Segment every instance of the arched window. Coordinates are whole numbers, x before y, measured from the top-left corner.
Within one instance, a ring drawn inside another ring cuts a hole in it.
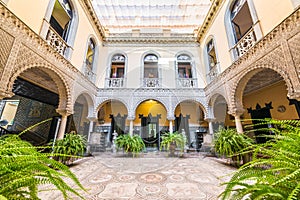
[[[73,45],[78,24],[78,16],[75,11],[72,3],[70,1],[72,0],[50,0],[43,25],[41,30],[41,34],[52,47],[62,55],[68,58],[70,57],[71,47]]]
[[[191,60],[190,56],[189,56],[185,54],[180,54],[182,55],[177,56],[178,74],[178,78],[193,78],[191,62]]]
[[[109,78],[106,79],[106,86],[109,87],[123,87],[124,85],[125,69],[126,59],[124,55],[120,54],[116,54],[112,56],[110,64],[110,69]]]
[[[251,15],[248,4],[246,0],[237,0],[233,5],[232,9],[231,10],[231,20],[233,28],[235,35],[235,39],[237,43],[252,27],[253,23],[251,16]]]
[[[86,53],[85,64],[85,76],[86,76],[90,79],[88,80],[94,81],[95,79],[95,75],[93,67],[95,55],[96,47],[96,45],[92,38],[91,37],[88,41],[88,45]]]
[[[196,85],[196,80],[193,74],[193,71],[192,60],[190,56],[186,54],[181,54],[176,57],[177,78],[177,86],[180,87],[195,87]]]
[[[144,87],[156,87],[160,86],[159,77],[158,61],[158,57],[154,54],[147,54],[144,58]]]
[[[231,50],[230,51],[232,55],[233,61],[244,54],[262,37],[262,33],[259,24],[254,5],[252,0],[236,0],[229,4],[225,16],[225,25],[228,39]]]
[[[113,56],[111,60],[111,67],[110,78],[124,78],[125,68],[125,56],[120,54],[117,54]]]
[[[215,44],[213,39],[210,39],[206,46],[206,50],[207,62],[208,67],[207,65],[208,74],[207,75],[208,81],[212,81],[219,73],[219,67],[216,52]]]
[[[56,0],[54,6],[50,20],[50,25],[59,35],[65,41],[67,41],[68,34],[69,28],[70,23],[72,19],[72,9],[68,0],[64,0],[60,1]]]

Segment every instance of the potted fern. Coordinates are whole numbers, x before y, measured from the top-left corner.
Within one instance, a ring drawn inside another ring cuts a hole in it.
[[[33,128],[49,120],[45,120],[34,125],[24,130],[18,135],[9,134],[9,135],[0,136],[0,199],[39,199],[38,195],[39,193],[39,186],[47,183],[52,185],[62,192],[64,199],[68,199],[71,192],[82,199],[83,199],[78,190],[73,188],[76,186],[81,190],[86,191],[75,175],[71,171],[68,167],[52,158],[56,154],[50,153],[43,153],[41,152],[50,147],[36,147],[26,141],[21,140],[20,135]],[[68,178],[68,183],[64,181]]]
[[[246,136],[246,135],[239,133],[234,129],[229,129],[221,128],[215,135],[215,137],[213,143],[215,152],[219,153],[222,156],[229,157],[233,160],[233,165],[239,165],[240,161],[242,160],[243,156],[242,150],[252,145],[253,144],[253,140]],[[246,158],[246,156],[243,157]]]
[[[176,148],[180,148],[180,152],[182,153],[184,152],[184,148],[186,143],[186,137],[182,134],[177,133],[179,132],[170,133],[172,132],[168,132],[161,136],[162,140],[160,146],[161,151],[163,149],[169,150],[168,151],[171,153],[168,155],[173,156],[175,156],[175,152]]]
[[[123,149],[125,152],[133,155],[133,157],[138,155],[145,147],[145,145],[141,137],[138,135],[131,136],[130,134],[122,134],[124,135],[119,135],[115,141],[116,144],[118,148],[123,148]]]
[[[268,200],[281,199],[293,200],[300,199],[300,133],[300,121],[292,120],[282,120],[284,121],[268,119],[263,123],[267,124],[271,124],[278,127],[276,128],[269,128],[268,131],[272,131],[276,135],[267,136],[271,138],[264,144],[253,144],[253,160],[244,165],[236,172],[234,174],[229,182],[225,183],[226,187],[225,191],[220,195],[222,199],[226,200],[229,199],[264,199]]]
[[[73,163],[73,161],[77,159],[78,157],[83,156],[86,146],[86,141],[85,137],[79,134],[75,134],[77,133],[73,131],[67,134],[66,134],[64,138],[56,141],[53,147],[53,153],[58,154],[62,154],[62,156],[57,156],[57,159],[63,163],[69,165]],[[64,155],[69,155],[67,156]]]

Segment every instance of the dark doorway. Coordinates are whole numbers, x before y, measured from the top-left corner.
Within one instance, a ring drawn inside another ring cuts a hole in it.
[[[251,116],[252,122],[254,125],[254,127],[253,127],[255,131],[254,131],[257,143],[265,143],[267,140],[267,138],[262,135],[269,135],[273,133],[271,132],[267,132],[262,130],[262,129],[267,128],[271,125],[265,124],[260,124],[262,123],[261,119],[271,118],[271,114],[270,109],[273,109],[272,104],[272,102],[265,104],[265,107],[261,107],[258,103],[256,106],[256,109],[252,109],[252,107],[248,108],[247,107],[248,112]]]
[[[161,114],[157,114],[156,116],[152,116],[151,113],[147,116],[143,116],[142,114],[139,114],[139,118],[141,119],[141,136],[147,148],[159,149],[160,143],[159,123],[159,121],[160,117],[161,119]]]

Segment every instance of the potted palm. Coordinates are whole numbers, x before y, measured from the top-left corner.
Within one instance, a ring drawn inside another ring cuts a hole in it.
[[[214,143],[213,141],[214,146],[214,150],[222,156],[229,157],[232,159],[234,165],[239,165],[239,163],[243,157],[242,149],[243,150],[253,144],[253,140],[247,136],[243,134],[239,133],[234,129],[228,129],[222,128],[215,134]]]
[[[62,154],[63,156],[57,156],[57,159],[63,163],[68,165],[72,164],[74,160],[76,160],[79,156],[83,156],[86,146],[86,141],[85,137],[79,134],[75,134],[77,133],[73,131],[67,134],[66,134],[64,138],[55,142],[53,148],[53,153],[58,154]],[[64,156],[65,155],[70,155],[68,156]]]
[[[138,135],[131,136],[130,134],[122,134],[124,135],[119,135],[115,141],[115,143],[117,146],[117,148],[123,148],[123,149],[125,152],[133,155],[133,157],[138,155],[145,147],[145,145],[141,137]]]
[[[163,135],[162,136],[162,141],[160,145],[160,149],[162,150],[163,148],[169,151],[171,153],[168,155],[173,156],[175,156],[175,150],[176,148],[180,148],[180,152],[183,153],[186,142],[186,137],[182,134],[177,133],[179,132],[170,133],[172,132],[168,132]]]

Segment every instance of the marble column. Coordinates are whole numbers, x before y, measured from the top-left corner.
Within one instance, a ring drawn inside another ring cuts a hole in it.
[[[58,134],[56,139],[59,140],[64,138],[65,131],[67,122],[67,118],[71,113],[71,112],[67,110],[62,110],[58,109],[55,111],[61,115],[61,120],[59,129]]]
[[[175,120],[175,118],[173,117],[169,117],[167,118],[169,121],[169,132],[172,133],[173,133],[173,120]]]
[[[238,133],[243,133],[243,129],[240,117],[240,114],[235,114],[234,117],[235,117],[235,121],[236,129]]]
[[[57,137],[57,140],[63,139],[64,137],[66,127],[67,121],[67,115],[62,115],[61,120],[61,121]]]

